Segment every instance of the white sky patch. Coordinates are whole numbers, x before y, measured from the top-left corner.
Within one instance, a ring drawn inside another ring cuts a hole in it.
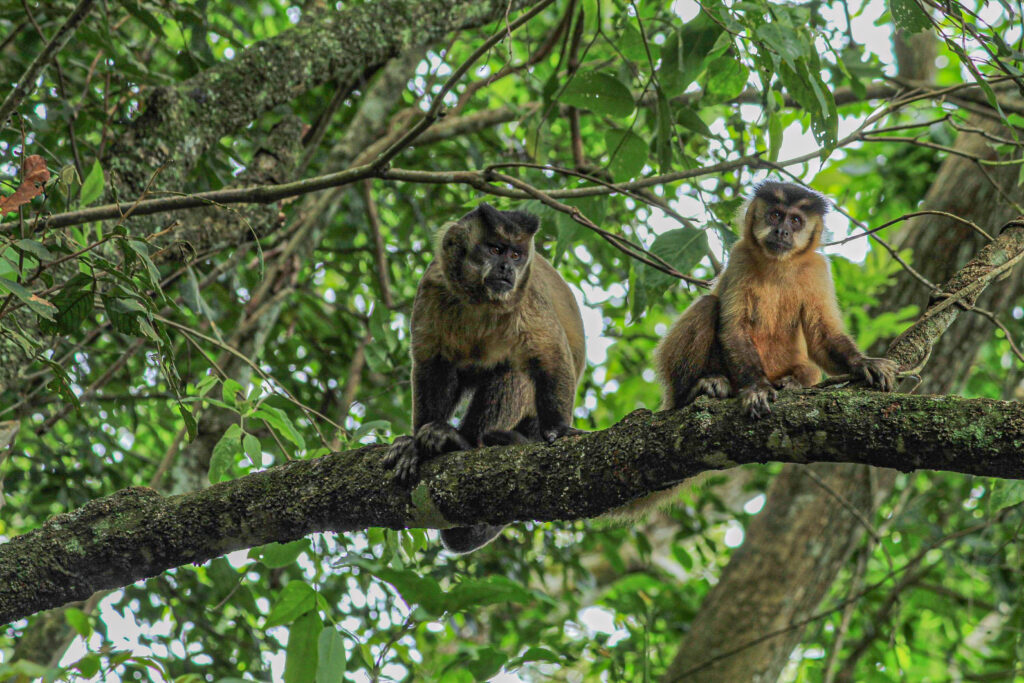
[[[725,533],[724,540],[727,547],[734,548],[739,547],[742,543],[744,539],[744,531],[742,525],[735,520],[730,520],[727,524],[727,529]]]
[[[748,514],[757,514],[763,507],[766,501],[766,497],[765,494],[759,494],[745,503],[742,509]]]

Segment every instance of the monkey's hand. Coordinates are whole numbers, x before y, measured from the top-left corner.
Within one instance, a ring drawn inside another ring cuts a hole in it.
[[[383,464],[386,469],[395,469],[394,478],[399,484],[406,485],[415,479],[418,472],[419,456],[414,438],[410,436],[401,436],[396,438],[383,458]]]
[[[541,431],[542,436],[549,444],[564,436],[570,436],[584,434],[587,432],[572,427],[566,423],[562,423],[548,428]]]
[[[742,409],[751,418],[758,419],[771,414],[770,403],[776,399],[777,391],[767,379],[763,379],[755,383],[742,388],[739,393]]]
[[[439,422],[430,422],[421,426],[414,437],[404,436],[396,438],[382,460],[386,469],[395,469],[394,478],[399,484],[407,486],[414,482],[418,474],[419,465],[424,461],[441,453],[471,449],[472,445],[450,424]]]
[[[877,358],[863,357],[851,364],[851,374],[863,378],[868,385],[884,392],[890,392],[895,389],[896,377],[899,368],[895,362],[884,358]]]

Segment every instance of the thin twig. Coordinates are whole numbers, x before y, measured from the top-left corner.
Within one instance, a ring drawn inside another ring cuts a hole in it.
[[[0,127],[6,126],[8,120],[12,113],[20,106],[21,102],[35,90],[38,77],[44,68],[67,43],[87,15],[96,0],[81,0],[71,14],[52,39],[36,57],[0,106]]]

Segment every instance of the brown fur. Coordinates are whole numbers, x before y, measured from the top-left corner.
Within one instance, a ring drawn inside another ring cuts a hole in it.
[[[739,395],[745,414],[757,418],[768,414],[777,389],[810,387],[820,381],[822,369],[833,374],[852,372],[883,391],[892,391],[896,368],[892,361],[865,357],[844,330],[827,262],[816,250],[820,243],[827,200],[813,191],[789,183],[764,183],[756,188],[754,197],[741,210],[741,238],[732,249],[728,263],[711,294],[698,298],[675,323],[656,350],[656,363],[663,390],[663,409],[680,408],[702,395],[718,398]],[[648,509],[678,497],[678,487],[643,498],[618,512],[635,518]],[[710,474],[705,472],[683,484],[696,485]]]
[[[544,438],[550,441],[570,433],[575,392],[585,364],[585,342],[581,315],[570,288],[549,262],[532,250],[537,219],[523,212],[499,212],[485,204],[440,230],[435,257],[421,280],[413,306],[411,330],[414,437],[398,437],[385,458],[385,465],[396,468],[396,479],[409,484],[415,476],[420,462],[438,453],[485,445],[513,443]],[[489,541],[502,527],[481,526],[441,532],[448,548],[464,553]],[[469,405],[458,430],[448,424],[460,397],[470,395]],[[508,289],[496,288],[492,279],[514,270],[514,284]],[[505,257],[517,253],[514,262]]]
[[[663,408],[679,408],[703,393],[718,395],[716,380],[726,376],[732,392],[742,398],[745,411],[753,417],[766,415],[777,388],[808,387],[820,381],[822,369],[830,373],[857,373],[882,390],[892,390],[896,367],[890,360],[865,358],[844,330],[825,256],[817,253],[823,227],[824,198],[795,184],[765,183],[743,210],[742,239],[733,247],[727,267],[711,294],[700,298],[679,318],[658,348],[656,357],[664,391]]]

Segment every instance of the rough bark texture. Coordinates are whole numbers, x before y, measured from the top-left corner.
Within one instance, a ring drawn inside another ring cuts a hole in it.
[[[793,650],[803,637],[804,627],[794,627],[766,640],[757,640],[811,616],[864,531],[848,511],[845,518],[832,516],[839,503],[796,467],[780,473],[769,492],[766,507],[748,529],[742,553],[737,552],[699,612],[663,681],[776,681]],[[993,234],[1017,213],[1004,195],[1020,203],[1023,197],[1016,185],[1016,166],[990,167],[989,173],[1000,189],[995,188],[970,160],[951,155],[944,161],[924,201],[924,208],[949,212],[975,222]],[[927,215],[908,222],[897,248],[913,250],[915,268],[934,283],[942,284],[985,245],[984,239],[959,221]],[[981,344],[993,335],[992,323],[980,316],[962,313],[953,327],[939,339],[931,351],[932,363],[924,368],[922,390],[947,394],[963,382]],[[874,507],[870,496],[864,494],[864,479],[844,467],[818,471],[825,485],[848,501],[859,514],[871,517]],[[914,303],[923,309],[930,293],[909,274],[902,272],[888,292],[884,307],[891,311]],[[978,299],[979,306],[1002,312],[1022,289],[1020,267],[1009,278],[993,283]],[[956,148],[991,159],[996,156],[980,135],[964,133],[957,138]],[[876,499],[891,490],[895,472],[883,469],[875,474]],[[806,537],[786,530],[813,526],[816,520],[826,520],[816,544],[808,545]],[[991,133],[1006,134],[997,123],[976,116],[969,125]],[[753,557],[784,557],[786,562],[768,570]],[[798,596],[791,608],[772,612],[771,607],[785,604],[789,595]],[[705,668],[709,660],[728,651],[733,653]],[[749,596],[751,600],[729,600],[729,596]],[[736,650],[737,644],[751,644]]]
[[[753,422],[743,416],[736,401],[701,400],[682,411],[655,413],[639,409],[610,429],[557,443],[453,453],[426,464],[421,482],[410,491],[397,487],[380,463],[384,447],[375,446],[292,463],[189,494],[165,497],[148,488],[127,489],[50,520],[41,528],[0,545],[0,624],[92,594],[96,590],[118,587],[186,563],[202,562],[235,550],[274,541],[287,542],[316,531],[348,531],[372,526],[441,528],[464,523],[563,520],[597,516],[634,499],[665,488],[702,471],[755,462],[855,462],[903,469],[928,468],[1024,479],[1024,407],[1020,403],[951,397],[894,395],[865,392],[810,390],[781,396],[769,418]]]
[[[124,154],[112,154],[113,165],[130,197],[136,197],[144,187],[152,170],[174,160],[162,182],[177,188],[202,154],[216,141],[255,120],[271,109],[318,85],[333,82],[343,91],[413,45],[429,45],[452,31],[482,26],[539,0],[382,0],[336,10],[332,7],[311,9],[293,29],[254,44],[234,58],[207,69],[181,84],[156,91],[148,100],[146,110],[117,145]]]

